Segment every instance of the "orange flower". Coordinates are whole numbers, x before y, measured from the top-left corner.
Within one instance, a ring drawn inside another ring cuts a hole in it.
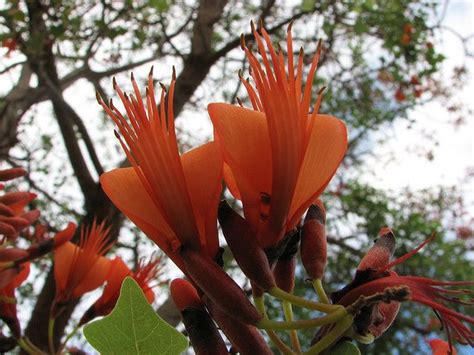
[[[245,215],[263,247],[273,246],[286,232],[296,226],[305,210],[311,205],[322,192],[334,174],[344,155],[347,147],[347,134],[345,124],[335,117],[318,113],[322,95],[321,91],[313,107],[311,107],[312,84],[320,55],[321,44],[314,57],[305,84],[303,88],[303,52],[300,51],[296,65],[293,60],[293,46],[291,32],[289,27],[287,42],[288,53],[287,68],[285,68],[285,59],[282,51],[276,52],[266,31],[261,28],[261,35],[253,27],[253,32],[263,65],[259,63],[256,57],[242,41],[242,46],[250,63],[252,77],[255,84],[255,89],[245,78],[241,79],[248,92],[253,110],[223,103],[210,104],[208,108],[214,126],[216,139],[220,141],[225,163],[224,172],[225,181],[234,196],[242,200]]]
[[[18,338],[21,336],[21,330],[18,318],[17,317],[17,312],[15,294],[15,289],[21,285],[25,281],[29,274],[30,269],[29,267],[29,263],[24,263],[26,264],[21,265],[15,277],[6,285],[0,289],[0,317],[8,326],[12,332],[15,337]]]
[[[432,355],[457,355],[457,352],[455,348],[451,346],[450,345],[449,343],[440,339],[432,339],[427,341],[432,351]]]
[[[468,327],[474,325],[474,317],[463,314],[449,308],[449,304],[474,305],[472,297],[474,292],[466,288],[454,289],[452,287],[474,286],[474,281],[442,281],[416,276],[405,276],[399,275],[390,269],[409,259],[434,238],[433,236],[411,251],[391,262],[390,258],[395,246],[394,236],[388,228],[382,228],[381,236],[366,255],[359,266],[353,281],[348,285],[339,291],[333,292],[331,297],[333,302],[346,306],[351,304],[362,296],[370,296],[384,291],[389,288],[404,286],[410,290],[409,300],[433,308],[447,334],[450,347],[453,337],[474,347],[474,332]],[[368,329],[375,337],[383,333],[392,323],[398,313],[399,307],[397,302],[393,301],[378,309],[378,317],[368,319],[373,322]],[[367,323],[367,319],[363,320],[363,324]],[[383,304],[379,302],[376,307]],[[356,317],[355,323],[359,322]]]
[[[106,258],[102,256],[110,247],[108,243],[109,229],[105,227],[105,223],[97,224],[95,220],[90,227],[84,227],[81,229],[79,245],[68,242],[55,249],[54,254],[54,272],[56,284],[55,311],[63,304],[99,287],[104,282],[109,270],[110,265],[110,261]]]
[[[156,243],[163,250],[168,254],[179,267],[184,268],[178,249],[182,245],[195,250],[200,250],[212,259],[218,252],[217,225],[217,206],[221,191],[222,161],[218,145],[213,142],[205,144],[180,156],[178,149],[174,125],[173,100],[175,81],[174,75],[170,86],[165,110],[165,88],[161,93],[161,104],[159,110],[155,101],[152,72],[150,72],[147,89],[146,106],[143,104],[138,87],[132,75],[134,94],[125,95],[118,85],[114,86],[126,110],[129,121],[111,103],[107,106],[99,96],[98,101],[117,125],[120,134],[116,134],[132,166],[131,168],[120,168],[103,174],[100,179],[103,189],[116,206]]]
[[[120,257],[116,257],[111,263],[109,271],[106,279],[107,283],[101,296],[86,312],[80,321],[80,326],[99,316],[104,316],[110,313],[114,307],[119,297],[121,286],[124,279],[128,276],[132,276],[142,289],[149,303],[152,303],[155,297],[154,293],[152,289],[151,282],[159,277],[161,265],[161,258],[153,258],[146,263],[142,258],[139,263],[136,270],[132,272]]]

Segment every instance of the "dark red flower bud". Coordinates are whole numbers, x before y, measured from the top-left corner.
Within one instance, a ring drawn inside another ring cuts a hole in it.
[[[295,256],[288,259],[279,259],[275,266],[273,272],[277,286],[288,293],[292,293],[295,285],[295,274],[296,260]]]
[[[0,262],[8,262],[17,260],[22,258],[28,255],[27,251],[17,248],[1,248],[0,251]]]
[[[191,283],[183,279],[174,279],[170,285],[170,289],[173,300],[180,311],[183,319],[183,322],[195,352],[198,355],[226,355],[228,352],[224,342],[218,331],[214,322],[205,308],[199,297],[198,293]]]
[[[227,314],[248,324],[257,324],[261,318],[260,314],[250,302],[243,291],[230,276],[225,273],[214,261],[194,250],[182,248],[180,252],[186,269],[187,274],[206,295]]]
[[[273,353],[268,346],[258,329],[253,326],[232,318],[228,317],[228,315],[209,298],[204,296],[204,301],[212,316],[231,343],[233,348],[237,349],[240,354],[245,355],[249,354],[256,355],[254,354],[265,355],[273,355]]]
[[[252,232],[246,220],[244,219],[229,206],[226,201],[222,201],[219,206],[218,216],[219,222],[222,228],[224,236],[236,261],[246,276],[256,284],[266,291],[275,286],[275,281],[273,277],[267,257],[263,249],[258,243],[256,236]]]
[[[374,269],[375,270],[379,269],[387,265],[393,255],[395,248],[395,237],[391,229],[385,227],[381,229],[379,233],[379,237],[371,248],[366,254],[361,261],[357,269],[358,270]]]
[[[6,181],[10,180],[26,175],[27,171],[22,168],[10,168],[8,169],[0,170],[0,181]]]
[[[177,307],[181,312],[187,308],[196,308],[198,309],[202,307],[202,303],[197,291],[192,284],[184,279],[177,278],[172,281],[170,285],[170,290],[172,298],[174,302]]]
[[[67,227],[63,230],[57,233],[54,238],[47,239],[43,240],[38,243],[32,245],[25,251],[29,254],[26,257],[18,261],[20,263],[33,260],[42,256],[61,246],[70,240],[73,236],[76,230],[76,225],[73,223],[69,223]]]
[[[311,205],[307,213],[302,230],[301,237],[300,253],[303,265],[309,276],[313,279],[322,279],[327,261],[327,244],[325,226],[326,216],[324,207],[319,199],[315,204]]]
[[[295,285],[295,275],[296,259],[296,255],[298,251],[300,240],[300,234],[298,230],[289,236],[289,239],[283,252],[279,257],[274,267],[273,272],[277,286],[287,292],[292,293]]]

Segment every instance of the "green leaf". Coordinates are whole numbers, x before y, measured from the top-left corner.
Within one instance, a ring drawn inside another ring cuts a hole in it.
[[[84,327],[84,334],[89,343],[102,354],[163,354],[174,355],[181,354],[188,346],[188,341],[182,334],[159,317],[148,303],[139,285],[132,278],[128,277],[123,282],[119,298],[115,307],[109,315]]]
[[[329,351],[329,355],[361,355],[361,353],[358,347],[353,343],[349,341],[342,341],[337,344],[332,348]]]

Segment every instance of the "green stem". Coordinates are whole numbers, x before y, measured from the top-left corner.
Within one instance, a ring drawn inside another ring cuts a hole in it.
[[[54,328],[55,318],[50,317],[49,319],[48,328],[48,340],[49,350],[51,355],[55,355],[56,354],[54,344]]]
[[[330,331],[321,339],[306,352],[303,354],[308,355],[315,355],[320,353],[326,349],[334,343],[351,327],[353,323],[353,319],[352,315],[347,315],[342,319],[335,325],[331,331]]]
[[[58,352],[61,353],[61,352],[65,347],[69,340],[77,333],[80,328],[80,326],[76,326],[68,335],[65,339],[60,348]]]
[[[46,353],[44,352],[33,344],[29,339],[25,337],[22,337],[17,340],[18,345],[22,348],[22,349],[30,354],[36,355],[40,354],[41,355]]]
[[[294,355],[294,353],[279,337],[274,331],[270,329],[265,330],[270,339],[277,348],[285,355]],[[264,298],[263,296],[259,297],[254,296],[254,302],[257,309],[262,315],[264,319],[268,319],[266,308],[264,302]]]
[[[344,308],[340,308],[332,313],[318,318],[306,320],[286,321],[275,321],[267,319],[263,319],[258,322],[257,327],[263,329],[283,330],[300,329],[305,329],[318,327],[323,325],[337,322],[348,314]]]
[[[293,348],[297,353],[301,353],[301,348],[296,330],[294,329],[290,331],[290,337]],[[283,308],[286,322],[287,321],[293,321],[293,314],[292,307],[291,303],[287,302],[288,301],[283,301]]]
[[[264,318],[267,318],[267,315],[265,306],[264,302],[264,298],[262,295],[261,297],[253,296],[254,300],[255,306],[260,313]]]
[[[277,348],[285,355],[295,355],[295,352],[292,351],[279,337],[273,330],[265,330],[270,339]]]
[[[329,298],[328,297],[322,285],[322,283],[321,279],[317,279],[313,280],[313,286],[318,296],[319,300],[323,303],[330,304]]]
[[[279,299],[305,308],[314,310],[329,314],[335,311],[343,308],[343,306],[320,303],[311,301],[306,299],[286,292],[279,288],[275,287],[267,291],[274,297]]]
[[[36,354],[34,350],[25,342],[24,338],[20,338],[16,340],[18,341],[17,342],[20,347],[29,354]]]

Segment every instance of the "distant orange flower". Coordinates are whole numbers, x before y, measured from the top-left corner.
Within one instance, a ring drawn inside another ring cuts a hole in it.
[[[114,85],[127,113],[129,122],[111,102],[108,106],[99,97],[99,102],[116,124],[120,133],[116,133],[132,167],[116,169],[102,175],[100,179],[103,189],[116,206],[157,244],[179,266],[184,269],[181,257],[178,251],[181,245],[194,250],[200,250],[212,259],[218,253],[217,222],[217,207],[221,192],[222,160],[218,146],[215,142],[207,143],[180,156],[178,149],[174,124],[173,101],[175,78],[171,82],[166,103],[165,100],[165,88],[161,93],[161,105],[159,110],[155,100],[152,73],[150,72],[147,89],[146,106],[143,104],[137,84],[132,76],[134,93],[129,95],[124,94],[118,85]]]
[[[110,265],[110,260],[102,256],[111,247],[108,242],[109,234],[109,228],[105,228],[105,221],[98,225],[95,220],[90,227],[82,227],[80,235],[80,240],[78,245],[68,242],[54,250],[54,272],[56,284],[55,309],[54,314],[62,304],[79,297],[85,293],[93,290],[103,284],[108,273]]]
[[[136,270],[132,272],[120,257],[116,257],[112,262],[106,279],[107,283],[101,296],[85,313],[80,322],[81,325],[86,323],[98,316],[104,316],[110,313],[114,307],[119,297],[121,286],[124,279],[128,276],[132,277],[139,285],[142,289],[149,303],[152,303],[155,297],[152,287],[151,282],[157,281],[159,275],[161,258],[153,258],[147,262],[142,259],[139,263]]]
[[[455,348],[453,347],[452,346],[450,350],[450,344],[447,342],[440,339],[432,339],[427,341],[432,351],[432,355],[457,355],[457,352]]]
[[[15,289],[21,285],[25,281],[29,274],[30,269],[29,267],[29,263],[24,263],[26,264],[21,265],[20,269],[14,278],[6,285],[0,289],[0,317],[8,326],[12,332],[15,337],[18,338],[21,336],[21,330],[19,321],[17,317],[17,312],[15,294]]]
[[[210,104],[208,110],[214,125],[216,140],[220,141],[225,162],[224,173],[225,180],[234,197],[242,200],[245,216],[258,238],[261,245],[265,247],[272,246],[280,240],[286,231],[290,230],[296,226],[305,210],[310,206],[323,191],[333,176],[345,153],[347,146],[347,132],[343,121],[331,116],[318,113],[322,95],[321,91],[315,103],[311,105],[312,86],[321,50],[320,44],[313,60],[303,88],[303,68],[304,54],[300,52],[297,63],[294,63],[294,58],[291,28],[288,29],[287,48],[287,65],[282,51],[276,52],[266,31],[262,28],[259,33],[253,28],[256,43],[263,62],[262,66],[253,52],[242,43],[251,68],[251,75],[255,84],[255,89],[246,79],[240,78],[248,93],[253,109],[221,103]]]

